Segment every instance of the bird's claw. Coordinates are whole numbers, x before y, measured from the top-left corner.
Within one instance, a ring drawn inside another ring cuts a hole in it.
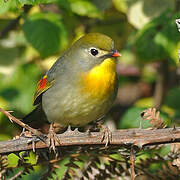
[[[107,147],[107,146],[112,140],[112,133],[108,127],[106,126],[107,127],[103,127],[102,132],[102,139],[101,140],[102,142],[105,141],[105,147]]]
[[[31,134],[33,133],[29,131],[25,131],[25,128],[23,128],[23,130],[20,135],[15,137],[15,139],[24,138],[30,138],[27,142],[27,144],[32,144],[32,149],[34,153],[36,149],[36,142],[38,142],[40,140],[45,143],[46,141],[45,136],[38,136]]]
[[[104,126],[99,123],[98,122],[98,126],[100,130],[102,133],[101,142],[105,141],[105,147],[107,147],[107,146],[112,140],[112,133],[108,127],[106,126]]]
[[[107,146],[112,140],[112,133],[110,129],[106,126],[103,126],[100,122],[96,122],[96,124],[95,124],[100,132],[102,133],[101,140],[101,142],[104,142],[105,140],[105,147],[107,147]],[[91,130],[89,127],[86,132],[86,135],[91,136]]]
[[[47,141],[47,146],[48,146],[51,153],[52,149],[55,154],[56,154],[56,147],[55,147],[57,143],[60,144],[61,144],[60,140],[56,133],[54,131],[53,124],[51,124],[49,130],[49,132],[47,136],[47,140],[46,143]]]

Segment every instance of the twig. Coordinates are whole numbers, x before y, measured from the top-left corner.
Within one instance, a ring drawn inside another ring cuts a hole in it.
[[[16,179],[23,174],[24,171],[22,170],[20,171],[12,177],[6,180],[15,180]]]
[[[16,18],[10,21],[7,25],[8,26],[3,27],[5,28],[1,30],[3,31],[0,31],[0,39],[6,36],[11,30],[15,29],[19,22],[22,16],[22,14],[20,15]],[[24,8],[24,13],[28,13],[32,6],[28,5],[25,5]]]
[[[0,33],[0,39],[7,35],[9,31],[13,30],[19,22],[19,21],[21,17],[21,16],[20,14],[17,18],[12,20]]]
[[[7,173],[6,172],[6,169],[2,169],[4,170],[0,171],[0,179],[3,179],[3,174]]]
[[[26,124],[24,123],[20,120],[10,114],[10,112],[3,110],[5,109],[0,108],[0,112],[1,112],[6,116],[8,117],[11,122],[12,122],[12,121],[16,123],[22,127],[28,130],[33,133],[33,134],[37,136],[41,139],[44,137],[44,134],[37,130],[33,128],[32,128]]]

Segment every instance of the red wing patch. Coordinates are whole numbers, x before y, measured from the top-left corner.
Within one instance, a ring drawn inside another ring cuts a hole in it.
[[[45,75],[38,83],[36,91],[34,95],[34,103],[32,104],[37,105],[35,104],[39,103],[39,99],[40,95],[46,91],[46,90],[50,88],[53,82],[54,81],[48,82],[47,79],[47,75]]]
[[[47,79],[47,75],[46,75],[38,82],[38,86],[37,89],[41,90],[45,88],[46,88]]]

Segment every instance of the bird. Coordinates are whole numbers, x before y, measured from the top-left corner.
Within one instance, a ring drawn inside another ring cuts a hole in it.
[[[109,36],[99,33],[88,33],[79,39],[66,51],[57,60],[37,84],[37,88],[34,96],[33,105],[36,106],[34,110],[22,119],[23,122],[32,125],[30,126],[37,129],[41,128],[44,133],[56,132],[69,126],[74,127],[81,127],[102,117],[110,110],[116,97],[118,88],[118,79],[116,71],[116,59],[122,55],[114,48],[114,41]],[[55,136],[52,134],[51,138]]]

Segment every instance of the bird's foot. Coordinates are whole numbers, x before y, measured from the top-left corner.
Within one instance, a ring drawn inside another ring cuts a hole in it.
[[[45,143],[46,143],[46,136],[42,134],[40,135],[35,135],[30,131],[26,131],[24,127],[20,135],[13,138],[14,139],[24,138],[28,138],[30,139],[26,142],[29,144],[32,144],[32,149],[34,153],[36,149],[36,142],[38,142],[40,140]]]
[[[106,126],[103,126],[103,125],[99,123],[97,124],[99,128],[102,133],[101,142],[105,141],[105,147],[109,146],[108,145],[112,140],[112,133],[110,129]]]
[[[55,147],[57,143],[60,144],[61,144],[59,137],[57,135],[54,130],[53,123],[51,123],[49,130],[49,132],[47,136],[47,146],[48,146],[50,151],[54,150],[53,151],[56,155],[56,147]]]
[[[107,147],[107,146],[112,140],[112,133],[110,129],[106,126],[103,126],[100,122],[96,122],[96,124],[94,124],[94,126],[87,129],[86,134],[86,135],[91,136],[91,132],[94,131],[92,132],[96,131],[97,133],[97,130],[101,132],[102,133],[101,142],[105,142],[105,147]]]
[[[34,136],[36,135],[33,135],[33,133],[29,131],[26,131],[26,129],[24,127],[20,135],[18,136],[21,137],[32,138]],[[38,139],[38,136],[37,137]],[[40,138],[39,137],[39,139],[40,139]]]

